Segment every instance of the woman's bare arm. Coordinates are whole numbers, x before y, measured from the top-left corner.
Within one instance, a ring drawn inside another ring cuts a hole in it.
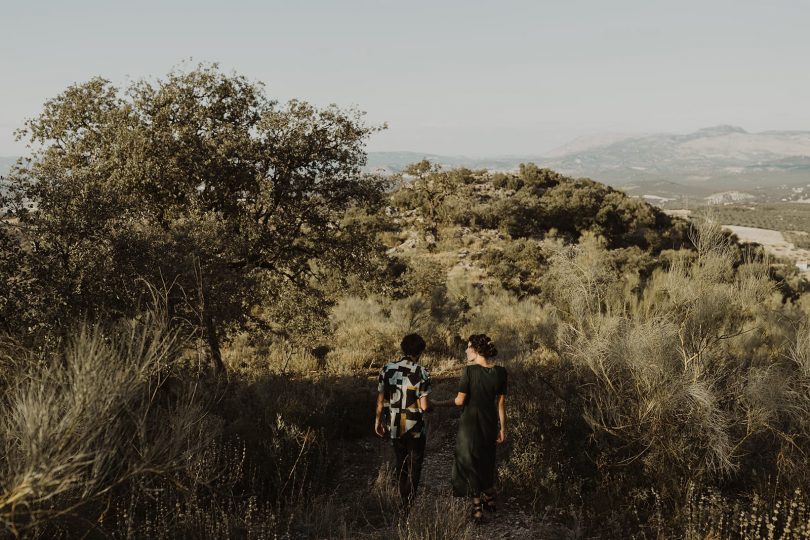
[[[466,399],[466,393],[459,392],[455,398],[439,401],[434,402],[433,405],[436,407],[450,407],[455,406],[459,407],[463,406]]]
[[[504,442],[506,438],[505,431],[505,423],[506,419],[505,410],[505,395],[502,394],[498,396],[498,412],[500,425],[500,429],[496,441],[499,444]]]

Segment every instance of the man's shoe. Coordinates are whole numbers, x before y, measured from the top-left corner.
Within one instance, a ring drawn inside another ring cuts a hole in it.
[[[497,512],[497,506],[496,497],[493,495],[483,494],[482,499],[483,507],[486,511],[494,513]]]

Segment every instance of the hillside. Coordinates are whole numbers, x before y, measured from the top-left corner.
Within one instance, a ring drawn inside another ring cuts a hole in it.
[[[669,216],[652,206],[599,182],[574,178],[531,164],[520,164],[516,172],[494,172],[461,168],[448,170],[429,168],[428,162],[422,162],[422,171],[409,170],[415,176],[412,181],[402,184],[392,195],[392,205],[401,211],[419,214],[423,229],[435,235],[440,227],[461,227],[500,230],[514,240],[525,238],[541,239],[551,234],[573,243],[587,232],[600,235],[612,248],[634,246],[644,249],[658,250],[680,246],[683,241],[683,232],[673,232],[678,227]]]
[[[785,355],[810,355],[810,346],[784,318],[804,319],[795,279],[765,261],[756,249],[746,251],[709,223],[690,230],[687,223],[607,185],[523,163],[513,172],[439,168],[423,161],[406,168],[410,177],[382,195],[381,205],[346,211],[339,226],[351,232],[352,251],[365,250],[354,266],[322,265],[307,288],[258,281],[240,300],[273,288],[271,296],[221,332],[223,376],[203,352],[192,314],[176,322],[178,348],[164,346],[166,327],[147,313],[134,321],[101,319],[97,328],[80,331],[63,357],[26,366],[8,362],[21,346],[0,341],[0,384],[8,393],[0,411],[12,419],[0,432],[10,459],[0,463],[0,480],[12,488],[0,511],[21,499],[40,512],[33,517],[7,511],[11,525],[45,539],[57,531],[128,531],[135,537],[433,538],[438,540],[554,537],[726,537],[729,530],[762,537],[762,516],[775,516],[777,532],[807,521],[805,452],[808,445],[806,371],[792,368]],[[498,344],[496,362],[508,369],[507,439],[497,450],[499,513],[474,530],[468,501],[449,495],[460,411],[440,408],[428,414],[427,454],[418,498],[409,515],[402,507],[390,466],[392,446],[372,433],[378,369],[397,355],[401,338],[417,331],[429,345],[419,362],[431,372],[434,401],[455,397],[469,335],[484,332]],[[41,286],[60,265],[37,264],[42,252],[28,251],[11,236],[0,236],[7,257],[0,259],[0,285],[26,284],[26,290],[0,306],[0,321],[60,315],[75,304],[84,309],[112,299],[120,306],[137,305],[144,295],[121,304],[121,286],[91,289],[112,273],[142,284],[137,262],[152,251],[160,280],[178,270],[170,261],[178,247],[164,244],[165,228],[154,238],[143,237],[143,225],[110,213],[115,241],[129,226],[138,250],[109,249],[97,239],[87,247],[98,250],[83,259],[85,272],[98,277],[57,302]],[[21,344],[46,341],[48,325],[31,320],[17,329]],[[156,298],[179,312],[189,292],[172,287]],[[42,492],[25,491],[33,469],[41,473]],[[39,436],[55,454],[30,453]],[[58,500],[37,496],[61,488]],[[82,519],[63,518],[65,506]],[[770,480],[777,472],[784,478],[777,487]],[[41,217],[60,208],[44,205]],[[70,485],[88,492],[79,499]]]

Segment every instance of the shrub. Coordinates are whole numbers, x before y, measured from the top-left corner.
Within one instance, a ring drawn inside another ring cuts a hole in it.
[[[802,450],[810,446],[810,423],[803,411],[810,409],[806,364],[810,353],[806,316],[795,308],[782,308],[764,263],[755,260],[738,265],[737,252],[713,224],[705,224],[693,236],[697,255],[671,258],[668,268],[656,271],[628,302],[627,278],[610,266],[610,255],[597,241],[564,248],[551,257],[543,292],[552,305],[556,331],[545,354],[524,357],[511,374],[510,421],[514,432],[510,457],[501,470],[508,482],[532,493],[536,500],[560,503],[581,497],[589,501],[590,520],[611,519],[619,530],[662,526],[676,532],[684,526],[688,485],[711,487],[732,500],[739,493],[765,493],[769,478],[780,478],[779,497],[810,485]],[[558,482],[575,488],[559,490]]]

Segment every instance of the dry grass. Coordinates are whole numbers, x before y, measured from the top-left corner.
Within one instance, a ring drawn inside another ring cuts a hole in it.
[[[270,371],[234,371],[227,386],[195,376],[196,370],[187,371],[183,346],[165,327],[160,318],[148,314],[136,322],[114,330],[83,326],[72,339],[62,359],[4,362],[5,399],[0,412],[0,524],[5,535],[50,538],[71,538],[87,534],[131,538],[275,538],[292,530],[306,530],[305,517],[329,510],[316,507],[312,493],[321,493],[328,478],[327,436],[335,438],[341,417],[358,410],[347,403],[335,408],[333,400],[356,399],[367,417],[371,410],[365,391],[357,395],[355,381],[339,384],[326,378],[294,381]],[[18,350],[6,347],[7,355]]]
[[[466,540],[472,537],[473,531],[473,525],[469,518],[469,502],[464,499],[455,498],[447,494],[438,497],[433,500],[426,498],[417,499],[408,516],[397,525],[396,532],[392,537],[401,540]]]
[[[331,369],[346,372],[374,366],[379,367],[399,354],[399,342],[403,336],[411,332],[424,332],[430,322],[430,305],[418,296],[396,301],[373,297],[365,299],[351,297],[341,300],[334,308],[332,312],[333,337],[334,347],[327,360]]]

